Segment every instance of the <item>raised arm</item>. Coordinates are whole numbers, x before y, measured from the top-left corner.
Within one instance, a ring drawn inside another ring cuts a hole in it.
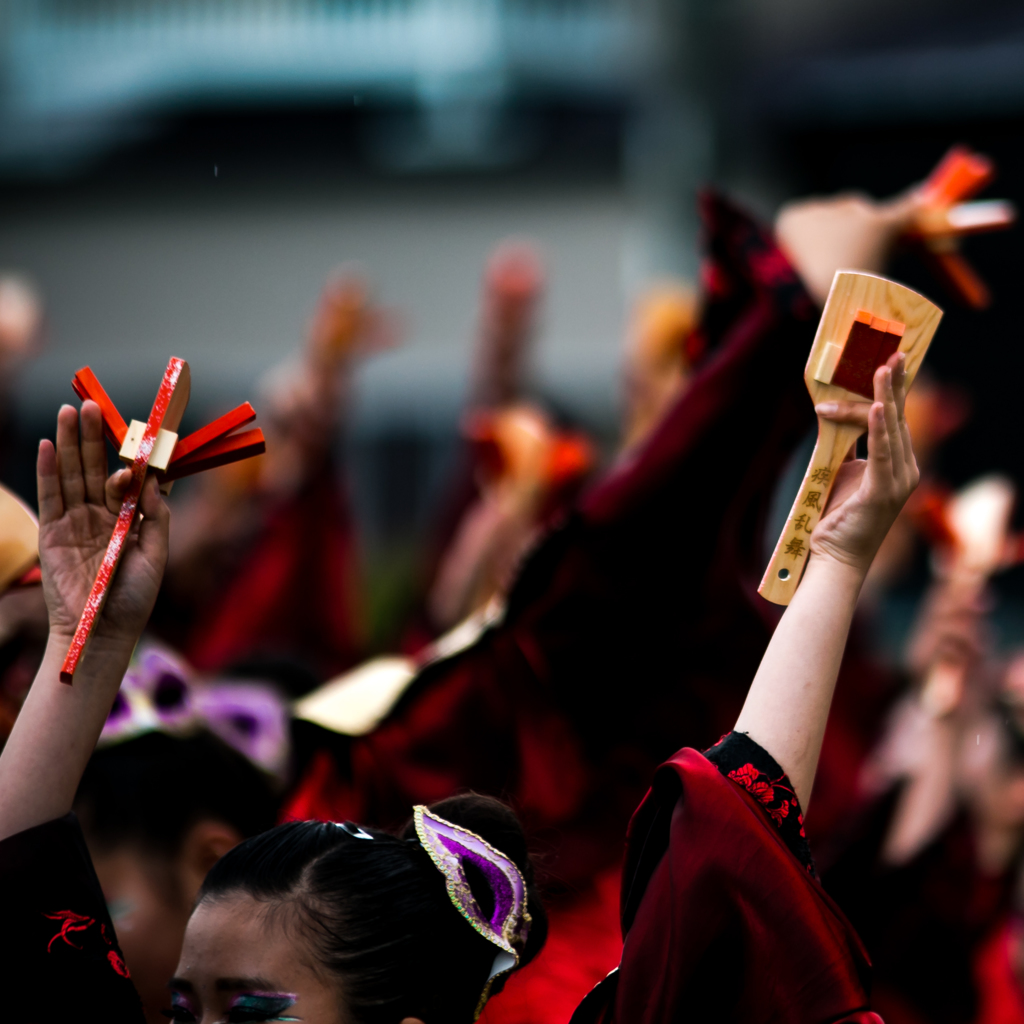
[[[860,589],[877,549],[920,478],[904,414],[904,358],[901,353],[874,374],[874,403],[826,403],[816,409],[820,417],[868,425],[868,459],[848,461],[841,470],[830,503],[810,542],[810,559],[804,579],[778,625],[754,679],[736,725],[770,753],[790,777],[803,808],[808,805],[835,683]]]
[[[166,562],[169,513],[160,497],[155,477],[147,481],[141,499],[142,521],[135,524],[98,625],[72,685],[60,682],[59,671],[109,539],[132,471],[123,469],[106,479],[107,458],[99,407],[88,401],[82,405],[80,433],[78,411],[63,405],[58,416],[56,447],[46,439],[40,443],[37,465],[40,523],[40,557],[50,630],[44,659],[0,759],[0,840],[69,812],[76,790],[114,699],[136,643],[150,615]]]

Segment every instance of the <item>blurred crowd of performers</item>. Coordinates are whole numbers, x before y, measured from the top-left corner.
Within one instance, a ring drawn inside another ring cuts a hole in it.
[[[199,879],[225,848],[280,819],[316,817],[398,827],[413,807],[469,789],[509,799],[524,820],[543,868],[551,927],[547,949],[485,1009],[485,1024],[563,1024],[584,994],[618,962],[620,838],[656,767],[681,745],[704,749],[731,727],[779,613],[757,596],[779,484],[815,422],[801,374],[833,267],[814,242],[815,217],[847,218],[874,225],[862,269],[881,271],[892,244],[921,233],[923,189],[886,204],[854,198],[791,204],[769,230],[716,194],[701,196],[704,260],[700,285],[663,281],[638,297],[624,334],[620,443],[610,454],[535,398],[530,371],[532,342],[548,284],[541,254],[524,241],[499,244],[484,269],[471,389],[461,424],[465,442],[430,531],[421,538],[416,594],[394,653],[369,659],[358,542],[337,450],[358,363],[401,341],[402,319],[376,302],[366,278],[339,271],[324,287],[303,348],[268,377],[258,405],[267,436],[266,455],[206,474],[172,497],[171,561],[150,632],[121,688],[77,805],[134,981],[155,1021]],[[990,577],[1019,560],[1022,546],[1011,532],[1014,486],[991,475],[954,495],[934,472],[936,451],[970,416],[970,395],[922,374],[907,409],[924,482],[878,556],[845,657],[806,825],[825,886],[855,924],[875,963],[874,1006],[889,1024],[1024,1024],[1024,652],[996,650]],[[0,596],[0,736],[9,732],[45,641],[46,609],[30,571]],[[10,429],[12,384],[45,335],[41,299],[22,279],[0,280],[0,441]],[[933,574],[900,660],[879,655],[879,608],[927,545]]]

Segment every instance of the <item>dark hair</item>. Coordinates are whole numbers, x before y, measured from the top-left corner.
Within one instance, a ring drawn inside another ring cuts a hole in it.
[[[373,840],[358,837],[359,828],[305,820],[286,824],[238,845],[213,866],[200,891],[198,902],[243,893],[271,905],[294,907],[319,965],[338,979],[347,1014],[359,1024],[393,1024],[405,1017],[418,1017],[427,1024],[464,1024],[472,1021],[498,948],[474,931],[449,900],[444,877],[421,846],[410,822],[401,838],[375,829],[363,829]],[[468,793],[431,806],[436,815],[477,833],[515,862],[528,883],[528,910],[533,920],[519,966],[529,962],[542,948],[547,932],[546,916],[535,888],[525,837],[513,811],[493,798]],[[467,876],[475,897],[485,912],[492,895],[484,880]]]
[[[149,733],[95,752],[88,764],[76,795],[75,809],[90,840],[106,848],[133,841],[153,851],[171,856],[177,853],[189,828],[199,821],[212,819],[232,826],[245,838],[272,828],[277,819],[277,800],[268,777],[241,755],[207,731],[187,737],[174,737],[161,733]]]

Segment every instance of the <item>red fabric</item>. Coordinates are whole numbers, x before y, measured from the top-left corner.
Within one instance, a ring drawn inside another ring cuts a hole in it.
[[[539,957],[523,970],[511,975],[499,997],[490,1000],[480,1020],[481,1024],[520,1024],[540,1020],[550,1020],[566,1024],[583,995],[596,985],[618,961],[622,950],[619,916],[620,865],[602,871],[585,889],[556,897],[546,903],[549,920],[549,938]]]
[[[1024,1024],[1024,990],[1013,968],[1012,956],[1022,939],[1022,921],[1010,919],[1000,923],[980,947],[975,956],[974,970],[976,986],[979,996],[979,1006],[975,1024]]]
[[[300,493],[276,509],[234,573],[225,582],[221,591],[197,617],[182,653],[200,670],[214,671],[253,655],[292,656],[310,664],[327,677],[350,668],[359,657],[358,615],[355,597],[355,548],[349,514],[333,474],[325,468]]]
[[[658,772],[655,783],[631,824],[623,889],[626,936],[612,1014],[602,1019],[632,1024],[667,1024],[695,1020],[806,1024],[847,1020],[877,1020],[868,1007],[869,960],[852,927],[821,887],[792,855],[754,798],[744,789],[724,778],[711,763],[694,750],[682,750]]]

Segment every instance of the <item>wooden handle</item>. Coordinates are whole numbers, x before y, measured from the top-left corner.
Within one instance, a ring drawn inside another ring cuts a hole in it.
[[[818,523],[828,500],[837,473],[854,443],[863,432],[859,427],[819,419],[819,434],[809,465],[786,523],[758,590],[765,599],[779,605],[788,605],[798,585],[810,554],[811,534]]]

